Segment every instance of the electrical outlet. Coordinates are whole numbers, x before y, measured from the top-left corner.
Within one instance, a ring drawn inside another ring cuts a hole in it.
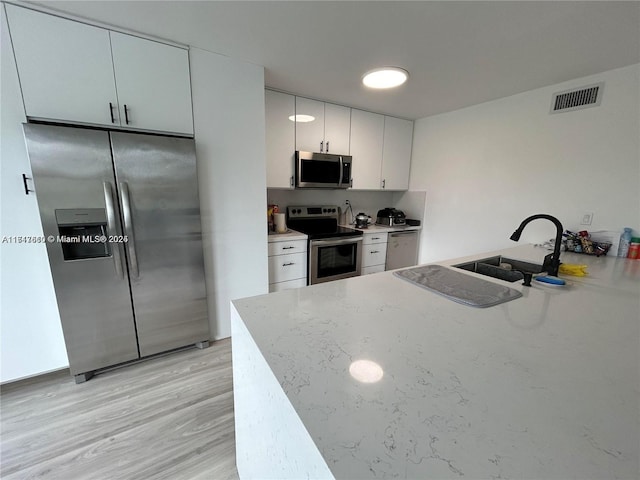
[[[588,212],[584,213],[580,224],[583,225],[591,225],[592,223],[593,216],[593,212]]]

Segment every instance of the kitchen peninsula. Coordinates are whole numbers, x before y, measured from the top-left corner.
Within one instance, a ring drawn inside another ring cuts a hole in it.
[[[640,319],[640,261],[562,253],[562,262],[588,264],[589,277],[567,277],[568,287],[522,286],[467,273],[520,290],[524,297],[483,310],[459,304],[386,272],[232,301],[232,328],[237,464],[241,479],[271,478],[286,479],[315,478],[359,479],[366,478],[526,478],[637,479],[640,475]],[[540,263],[547,250],[524,245],[496,253]],[[438,263],[447,266],[493,255],[489,253]]]

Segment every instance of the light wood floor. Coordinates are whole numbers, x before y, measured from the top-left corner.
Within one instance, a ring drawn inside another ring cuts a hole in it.
[[[40,478],[69,480],[86,479],[106,480],[183,479],[229,480],[236,479],[231,353],[231,341],[227,339],[214,343],[205,350],[189,349],[100,374],[84,384],[76,385],[68,373],[50,375],[40,379],[2,386],[0,398],[1,436],[0,477],[4,480]]]

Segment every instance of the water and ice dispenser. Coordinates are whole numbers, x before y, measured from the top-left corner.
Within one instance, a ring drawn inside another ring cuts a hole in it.
[[[108,235],[107,226],[107,219],[105,209],[95,208],[91,209],[55,209],[56,220],[60,238],[59,239],[65,261],[107,257],[111,256],[110,245],[106,240]]]

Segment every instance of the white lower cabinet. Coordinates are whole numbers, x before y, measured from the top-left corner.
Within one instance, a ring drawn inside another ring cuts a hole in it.
[[[385,267],[387,244],[387,232],[384,233],[364,233],[363,238],[362,263],[362,273],[363,275],[385,271]]]
[[[384,264],[365,267],[362,270],[362,275],[366,275],[376,273],[384,272],[385,270],[385,264],[383,263]]]
[[[289,289],[293,289],[300,288],[306,286],[307,282],[307,278],[299,278],[301,279],[292,280],[283,282],[275,283],[269,285],[269,293],[277,292]]]
[[[275,292],[287,289],[303,287],[307,284],[307,240],[294,240],[288,241],[270,242],[268,246],[269,258],[268,257],[269,275],[269,292]]]

